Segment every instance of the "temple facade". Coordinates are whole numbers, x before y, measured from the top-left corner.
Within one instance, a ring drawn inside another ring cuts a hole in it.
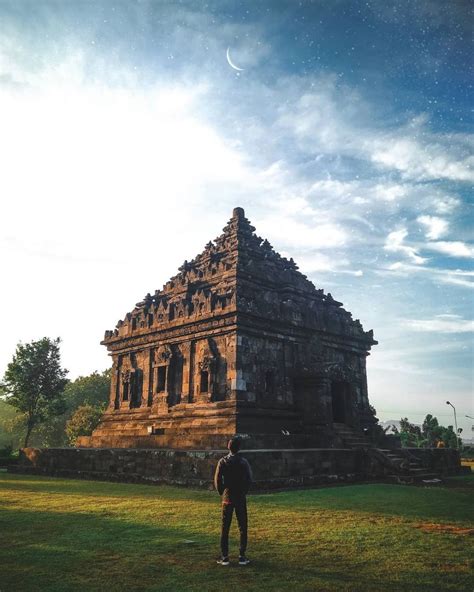
[[[370,431],[375,421],[369,405],[366,370],[366,359],[374,342],[373,331],[367,331],[330,294],[318,289],[299,271],[296,263],[277,254],[270,244],[256,235],[242,208],[236,208],[222,235],[207,244],[202,253],[179,268],[179,273],[153,294],[149,294],[111,331],[106,331],[103,342],[114,361],[109,406],[92,436],[78,439],[79,447],[110,448],[150,448],[205,449],[222,448],[226,438],[238,433],[248,440],[246,448],[328,448],[341,446],[344,436]]]

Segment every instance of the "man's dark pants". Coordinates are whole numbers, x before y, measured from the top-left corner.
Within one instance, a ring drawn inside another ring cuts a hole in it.
[[[240,548],[239,552],[240,556],[245,556],[247,544],[247,531],[248,527],[247,514],[246,498],[245,496],[231,502],[222,502],[222,519],[221,542],[221,550],[223,558],[228,556],[229,538],[229,534],[234,508],[235,511],[240,533]]]

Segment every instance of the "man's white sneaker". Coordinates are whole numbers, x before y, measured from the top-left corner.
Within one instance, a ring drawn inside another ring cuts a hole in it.
[[[245,557],[240,557],[239,560],[239,565],[243,566],[244,565],[248,565],[250,562],[250,560]]]
[[[230,565],[230,562],[228,557],[223,557],[217,560],[217,564],[219,564],[223,566],[227,566]]]

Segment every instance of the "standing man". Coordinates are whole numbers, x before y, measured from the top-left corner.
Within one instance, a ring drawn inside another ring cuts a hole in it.
[[[222,497],[222,524],[220,545],[222,557],[216,562],[226,567],[230,564],[229,559],[228,544],[229,532],[234,508],[240,533],[239,565],[248,565],[250,561],[246,558],[247,536],[247,516],[246,495],[252,481],[252,472],[248,461],[239,454],[242,439],[235,437],[228,441],[229,454],[221,459],[217,466],[214,478],[215,488]]]

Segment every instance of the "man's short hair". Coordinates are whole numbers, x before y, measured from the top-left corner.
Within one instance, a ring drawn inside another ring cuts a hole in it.
[[[228,441],[228,448],[232,453],[236,453],[240,450],[242,441],[241,442],[241,438],[237,437],[234,437]]]

